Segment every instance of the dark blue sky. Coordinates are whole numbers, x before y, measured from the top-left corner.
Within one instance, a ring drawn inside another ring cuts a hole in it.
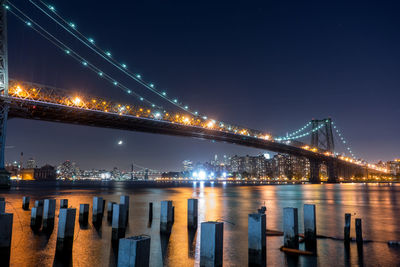
[[[147,1],[53,0],[53,4],[61,15],[76,23],[80,31],[95,39],[99,46],[112,52],[114,57],[157,85],[196,109],[216,119],[267,131],[279,136],[300,127],[312,118],[332,117],[349,142],[355,154],[370,161],[389,160],[400,156],[400,33],[400,2],[394,1]],[[256,154],[262,151],[232,145],[185,138],[14,119],[9,121],[6,156],[6,161],[17,160],[22,150],[26,158],[33,157],[40,163],[57,164],[67,159],[75,161],[83,168],[111,168],[115,166],[127,170],[131,161],[155,169],[179,169],[184,159],[207,160],[215,154]],[[9,14],[9,61],[11,77],[128,101],[134,101],[61,52]],[[28,1],[12,0],[16,4],[60,38],[95,61],[96,57],[34,8]],[[149,97],[161,104],[165,103],[130,80],[124,79],[134,90]],[[98,61],[103,66],[112,73],[112,67]],[[115,144],[120,139],[126,143],[122,147]]]

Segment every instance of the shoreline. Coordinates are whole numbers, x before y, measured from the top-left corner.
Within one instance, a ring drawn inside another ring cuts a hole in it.
[[[387,185],[398,184],[398,181],[350,181],[340,182],[335,184],[323,182],[320,184],[312,184],[308,182],[300,181],[191,181],[184,180],[176,181],[90,181],[86,180],[74,181],[57,181],[11,181],[11,187],[8,191],[17,191],[21,189],[37,188],[38,186],[42,188],[82,189],[101,188],[107,188],[111,189],[116,188],[165,188],[188,187],[213,187],[236,186],[253,186],[276,185],[321,185],[360,184],[372,184]]]

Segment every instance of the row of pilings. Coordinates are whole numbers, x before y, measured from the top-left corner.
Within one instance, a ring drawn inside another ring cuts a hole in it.
[[[266,236],[283,236],[283,244],[280,250],[291,255],[317,256],[317,238],[330,238],[343,241],[346,247],[353,241],[350,236],[351,214],[345,214],[345,222],[343,239],[317,235],[316,208],[314,204],[304,204],[303,210],[304,226],[304,234],[299,234],[298,219],[298,209],[290,207],[283,208],[283,232],[268,230],[266,226],[267,217],[266,213],[267,207],[263,206],[254,213],[248,215],[248,266],[266,266]],[[125,237],[125,233],[129,220],[129,196],[120,196],[120,203],[112,202],[107,202],[107,220],[111,223],[112,231],[112,240],[117,246],[117,266],[150,266],[150,248],[151,236],[141,235]],[[224,221],[208,221],[199,223],[201,227],[200,242],[200,267],[223,266],[223,249]],[[56,250],[56,255],[71,255],[73,249],[76,214],[76,208],[68,208],[68,199],[61,199],[59,209]],[[56,204],[56,199],[35,200],[31,213],[31,227],[33,231],[52,232],[54,227]],[[4,250],[10,254],[11,246],[13,218],[13,213],[5,213],[6,202],[4,198],[0,198],[0,248],[4,256]],[[160,235],[170,235],[173,226],[175,209],[171,200],[161,201],[160,218]],[[187,227],[192,231],[196,231],[198,224],[198,199],[187,199]],[[106,202],[102,197],[94,196],[92,206],[92,224],[96,227],[101,226]],[[79,204],[79,224],[84,226],[89,223],[89,203]],[[362,253],[363,240],[362,233],[361,218],[355,218],[357,248]],[[27,196],[23,198],[22,206],[23,210],[29,210],[30,198]],[[149,203],[149,223],[153,218],[153,203]],[[298,250],[301,242],[305,242],[305,250]],[[5,261],[2,256],[2,264],[9,261]]]

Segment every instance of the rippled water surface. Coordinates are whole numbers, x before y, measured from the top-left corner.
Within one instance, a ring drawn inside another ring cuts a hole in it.
[[[347,251],[342,242],[330,239],[318,239],[318,257],[287,257],[279,249],[283,242],[281,237],[267,236],[267,266],[400,266],[400,247],[392,248],[385,243],[389,240],[400,240],[400,185],[375,184],[301,185],[227,186],[203,186],[198,183],[192,187],[150,188],[135,188],[124,183],[113,183],[111,187],[87,186],[82,189],[36,183],[19,185],[7,192],[0,192],[0,195],[6,197],[7,205],[6,211],[14,214],[12,245],[10,260],[10,266],[116,266],[116,251],[111,244],[111,227],[107,222],[105,214],[101,228],[97,230],[89,223],[88,228],[81,228],[76,218],[75,235],[72,255],[69,259],[59,259],[55,254],[57,223],[51,235],[33,232],[30,227],[30,211],[22,211],[22,196],[31,195],[31,208],[35,199],[56,198],[57,202],[56,217],[58,213],[59,199],[68,198],[70,207],[79,209],[81,203],[92,203],[93,196],[101,196],[108,201],[119,202],[120,195],[130,195],[129,225],[125,236],[144,234],[151,236],[150,266],[197,266],[199,259],[200,237],[200,228],[194,233],[189,232],[186,225],[187,216],[187,198],[199,198],[199,221],[214,220],[224,221],[224,266],[247,266],[247,222],[249,213],[254,213],[264,202],[267,207],[267,229],[282,230],[282,208],[287,207],[295,207],[299,209],[299,232],[303,232],[303,204],[308,203],[316,204],[318,234],[328,236],[343,237],[344,213],[353,213],[351,235],[355,237],[354,226],[354,217],[362,218],[363,238],[374,242],[364,243],[362,254],[358,252],[354,242]],[[159,230],[160,200],[172,200],[175,207],[175,221],[170,237],[161,236]],[[148,220],[148,202],[154,202],[154,216],[151,225]]]

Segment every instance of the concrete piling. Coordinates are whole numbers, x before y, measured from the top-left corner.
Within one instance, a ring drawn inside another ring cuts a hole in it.
[[[115,202],[108,202],[107,205],[107,221],[111,222],[112,221],[113,209],[113,205],[117,203]]]
[[[43,227],[50,230],[51,228],[51,231],[54,225],[55,215],[56,204],[56,200],[54,199],[46,199],[44,200],[43,215]]]
[[[126,238],[119,239],[118,260],[118,267],[149,267],[150,250],[150,246],[151,238],[147,236],[142,235],[140,236],[134,236]]]
[[[22,208],[25,210],[29,210],[30,201],[30,197],[28,196],[24,196],[22,202]]]
[[[14,214],[8,213],[1,213],[0,216],[0,249],[10,249],[11,245],[12,235],[13,215]]]
[[[149,204],[149,221],[151,222],[153,218],[153,204],[151,201]]]
[[[59,217],[58,228],[57,238],[56,251],[61,252],[72,251],[74,232],[76,213],[76,209],[70,208],[62,208],[59,213]]]
[[[61,199],[60,202],[60,209],[64,208],[68,208],[68,199]]]
[[[253,214],[249,214],[248,217],[248,262],[249,266],[266,266],[266,215],[261,213],[257,213]]]
[[[314,242],[316,239],[316,214],[315,205],[311,204],[304,204],[304,211],[303,209],[304,217],[304,234],[305,242]]]
[[[175,216],[174,218],[175,212],[175,206],[172,206],[172,225],[174,222]]]
[[[38,207],[33,207],[31,210],[31,222],[30,224],[33,229],[36,230],[40,229],[42,223],[43,213],[43,206],[36,206]]]
[[[284,247],[297,249],[299,248],[298,235],[298,215],[297,208],[293,208],[287,207],[283,209],[283,220],[284,242]]]
[[[361,218],[356,218],[355,221],[356,238],[357,245],[361,245],[363,244],[362,227],[362,222]]]
[[[92,221],[94,224],[98,224],[101,223],[103,214],[103,206],[104,202],[102,197],[93,197],[92,216]]]
[[[222,267],[223,263],[223,222],[216,222],[211,221],[207,222],[202,222],[201,225],[200,253],[200,267]]]
[[[198,199],[188,199],[187,218],[187,224],[188,228],[195,229],[197,228],[198,220]]]
[[[350,213],[346,213],[345,215],[345,219],[344,234],[344,242],[349,243],[351,239],[350,236],[351,219],[351,215]]]
[[[3,213],[5,213],[6,202],[1,200],[0,201],[0,214]]]
[[[125,226],[127,226],[129,219],[129,196],[123,195],[125,196],[120,196],[120,204],[123,204],[125,207],[125,213],[124,220]]]
[[[168,200],[166,201],[162,201],[161,204],[160,224],[160,232],[165,233],[170,233],[171,231],[173,220],[173,210],[172,201]]]
[[[34,206],[37,207],[43,207],[44,205],[44,200],[36,200]]]
[[[79,213],[79,223],[83,225],[87,225],[88,224],[89,208],[89,204],[80,204]]]
[[[112,240],[117,240],[125,236],[125,227],[126,229],[125,219],[126,213],[125,208],[126,208],[124,204],[114,204],[113,207],[112,226]]]

